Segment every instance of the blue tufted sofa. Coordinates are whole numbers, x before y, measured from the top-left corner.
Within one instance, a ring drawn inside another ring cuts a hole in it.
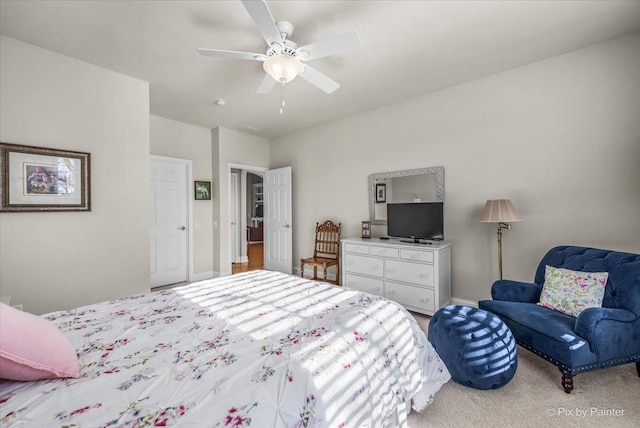
[[[562,385],[566,393],[573,391],[573,376],[580,373],[622,364],[635,362],[640,377],[640,254],[636,254],[575,246],[560,246],[552,249],[543,257],[536,271],[534,283],[505,280],[495,281],[491,291],[493,300],[479,301],[479,307],[500,317],[510,329],[518,344],[556,365],[562,373]],[[601,308],[588,308],[575,317],[537,305],[544,281],[546,265],[584,272],[609,272]]]

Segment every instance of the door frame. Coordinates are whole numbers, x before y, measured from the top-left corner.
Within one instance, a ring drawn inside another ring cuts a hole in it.
[[[230,162],[227,165],[228,187],[228,204],[230,205],[232,202],[232,196],[231,179],[232,169],[236,169],[251,172],[259,172],[263,173],[269,170],[269,168],[252,165],[240,164]],[[229,247],[226,251],[232,252],[231,246],[233,245],[232,242],[233,237],[229,236]],[[237,217],[241,218],[243,215],[246,219],[246,212],[239,212]],[[231,271],[234,260],[235,259],[231,258],[229,267],[229,271]],[[264,239],[264,245],[267,244],[265,236]],[[241,183],[241,185],[246,185],[246,183]],[[240,243],[243,241],[240,239]]]
[[[191,183],[193,182],[192,165],[192,160],[150,154],[150,160],[156,160],[160,161],[180,164],[185,166],[186,170],[185,190],[186,202],[186,209],[187,229],[188,229],[186,246],[187,268],[187,282],[190,282],[194,275],[194,262],[192,257],[193,251],[193,211],[192,207],[194,196],[194,189]]]
[[[229,209],[230,225],[229,223],[230,237],[230,259],[232,264],[240,262],[240,257],[239,253],[241,245],[240,229],[240,225],[238,220],[241,213],[239,213],[239,199],[238,194],[239,190],[240,174],[237,172],[231,172],[229,183],[230,187],[229,198],[230,198]]]

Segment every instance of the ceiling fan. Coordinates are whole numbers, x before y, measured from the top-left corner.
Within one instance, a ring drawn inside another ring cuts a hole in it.
[[[293,41],[289,40],[294,28],[291,23],[284,21],[275,22],[265,1],[261,0],[240,0],[257,26],[268,46],[265,54],[201,48],[197,49],[200,54],[206,56],[262,61],[264,69],[267,73],[257,89],[257,93],[264,94],[270,93],[277,82],[284,84],[294,79],[298,75],[330,95],[341,86],[319,71],[302,62],[339,54],[361,47],[360,37],[356,31],[352,31],[317,42],[299,47]]]

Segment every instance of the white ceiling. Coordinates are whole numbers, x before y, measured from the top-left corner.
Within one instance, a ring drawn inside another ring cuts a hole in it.
[[[310,65],[337,81],[342,87],[329,96],[299,77],[283,88],[287,105],[285,114],[279,115],[280,91],[278,86],[269,96],[254,93],[264,74],[261,62],[204,57],[196,52],[197,47],[265,53],[266,45],[240,0],[214,1],[56,1],[0,0],[0,30],[2,34],[150,82],[150,109],[152,114],[208,128],[220,126],[272,138],[479,78],[640,30],[640,1],[272,1],[268,3],[275,21],[286,20],[296,26],[291,39],[301,46],[352,30],[358,30],[363,46],[357,51],[313,61]],[[228,99],[226,108],[212,105],[216,98]]]

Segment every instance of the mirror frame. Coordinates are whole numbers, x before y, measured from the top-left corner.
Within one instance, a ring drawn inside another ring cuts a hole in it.
[[[369,217],[372,225],[387,225],[387,219],[375,219],[375,209],[376,199],[375,184],[377,180],[384,179],[422,175],[436,174],[436,202],[444,202],[445,189],[444,188],[444,167],[441,166],[416,169],[372,174],[368,178],[369,206]]]

